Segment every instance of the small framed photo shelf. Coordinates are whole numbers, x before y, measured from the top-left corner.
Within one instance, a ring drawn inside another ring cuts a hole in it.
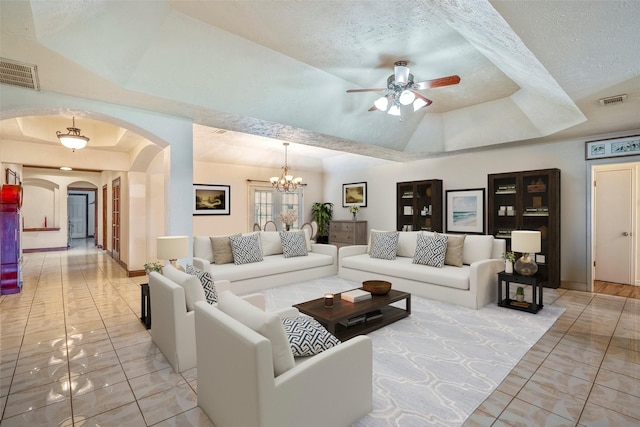
[[[195,184],[193,186],[193,203],[194,208],[193,213],[195,215],[230,215],[230,185],[217,185]]]
[[[485,234],[485,188],[481,189],[451,190],[446,190],[446,232],[455,232],[477,234]]]
[[[368,183],[364,182],[357,183],[343,184],[342,193],[342,203],[343,207],[357,206],[362,207],[367,207],[367,184]]]
[[[633,136],[623,137],[608,139],[589,141],[586,142],[585,151],[585,160],[591,160],[605,158],[640,155],[640,135],[635,135]]]

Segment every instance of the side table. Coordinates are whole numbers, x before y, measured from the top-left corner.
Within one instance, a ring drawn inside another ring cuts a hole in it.
[[[535,314],[543,308],[543,278],[537,275],[529,276],[500,272],[498,275],[498,306],[534,313]],[[510,283],[514,283],[528,285],[532,286],[532,302],[522,303],[510,299]],[[502,283],[506,283],[504,300],[502,293]]]
[[[146,329],[151,329],[151,313],[150,298],[149,287],[148,283],[143,283],[145,284],[141,284],[141,314],[140,321],[145,325]]]

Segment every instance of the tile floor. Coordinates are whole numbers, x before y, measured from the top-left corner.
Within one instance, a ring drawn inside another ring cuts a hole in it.
[[[28,425],[93,426],[213,426],[196,405],[197,382],[195,369],[177,375],[155,346],[140,321],[140,283],[146,282],[146,277],[128,278],[121,267],[103,252],[81,246],[66,251],[25,254],[23,273],[24,288],[20,294],[0,296],[0,423],[3,427]],[[528,353],[498,388],[466,422],[464,426],[557,426],[640,426],[640,299],[635,289],[598,283],[598,291],[624,296],[545,289],[545,303],[563,306],[567,309],[554,325]]]

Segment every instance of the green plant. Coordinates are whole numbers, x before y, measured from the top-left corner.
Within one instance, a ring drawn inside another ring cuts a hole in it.
[[[515,262],[516,258],[515,253],[510,251],[503,253],[502,258],[503,260],[508,261]]]
[[[355,214],[359,212],[359,206],[355,205],[351,206],[348,209],[351,214]]]
[[[148,274],[153,271],[157,272],[162,273],[162,271],[163,265],[159,262],[161,261],[156,261],[148,263],[147,263],[143,265],[145,272]]]
[[[524,291],[523,287],[518,287],[516,290],[516,295],[520,295],[524,296]]]
[[[330,202],[316,202],[312,204],[311,212],[312,218],[317,222],[318,226],[318,237],[327,237],[329,233],[329,225],[331,220],[333,216],[333,209],[334,205]]]

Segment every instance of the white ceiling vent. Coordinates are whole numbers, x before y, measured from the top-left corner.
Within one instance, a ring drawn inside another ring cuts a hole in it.
[[[37,73],[37,66],[8,59],[0,58],[0,83],[38,90],[40,89],[39,85],[39,81]]]
[[[599,103],[604,106],[617,103],[621,103],[625,101],[627,97],[626,93],[621,95],[618,95],[599,99]]]

